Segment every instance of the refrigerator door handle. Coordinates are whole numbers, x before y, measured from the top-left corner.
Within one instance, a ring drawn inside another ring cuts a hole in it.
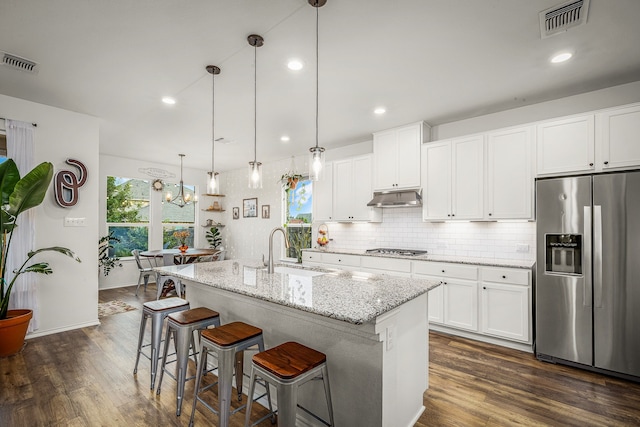
[[[593,237],[593,271],[594,276],[593,280],[594,284],[594,290],[595,308],[602,308],[603,285],[602,276],[602,210],[600,205],[594,205],[593,210],[593,230],[594,228]]]
[[[584,238],[583,255],[584,261],[583,266],[585,266],[584,273],[584,280],[585,288],[583,294],[583,307],[591,307],[592,303],[592,277],[590,268],[592,253],[591,255],[592,230],[592,212],[590,206],[584,206],[583,219],[584,217]]]

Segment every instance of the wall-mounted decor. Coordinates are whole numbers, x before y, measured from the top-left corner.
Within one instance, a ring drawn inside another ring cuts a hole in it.
[[[252,198],[248,199],[243,199],[243,217],[248,218],[257,217],[257,198]]]
[[[139,168],[138,170],[139,172],[147,175],[154,178],[172,178],[176,177],[176,174],[163,169],[155,168],[150,168]]]
[[[79,170],[79,177],[74,172],[67,170],[62,170],[56,173],[54,181],[54,190],[56,202],[62,207],[72,207],[78,202],[79,194],[78,189],[85,184],[87,177],[87,170],[85,165],[80,161],[73,159],[67,159],[65,163],[77,167]]]
[[[239,207],[233,207],[232,211],[233,213],[233,219],[235,220],[239,219]]]
[[[152,186],[153,190],[158,191],[162,191],[164,188],[164,184],[162,180],[160,179],[156,179],[152,182]]]
[[[270,217],[270,205],[262,205],[262,218],[265,219],[269,219]]]

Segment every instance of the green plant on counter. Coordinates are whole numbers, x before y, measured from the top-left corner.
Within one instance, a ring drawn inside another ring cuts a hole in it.
[[[311,247],[311,236],[312,232],[311,227],[288,227],[288,236],[290,244],[290,251],[294,252],[292,255],[296,257],[298,262],[301,263],[302,261],[302,249],[309,248]],[[286,223],[284,227],[287,227]]]
[[[222,240],[221,235],[219,229],[216,227],[212,227],[208,232],[207,230],[206,235],[205,235],[210,247],[214,249],[216,249],[221,246]]]
[[[110,271],[115,268],[121,267],[124,265],[120,262],[120,258],[115,254],[115,250],[112,243],[120,243],[120,239],[114,235],[113,231],[108,235],[104,236],[99,239],[98,252],[99,269],[102,269],[104,276],[108,276]]]

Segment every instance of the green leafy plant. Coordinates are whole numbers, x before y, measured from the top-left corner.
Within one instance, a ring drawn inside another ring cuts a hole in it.
[[[280,182],[282,182],[283,188],[287,192],[296,188],[298,181],[304,178],[303,175],[298,174],[294,172],[287,172],[281,176]]]
[[[34,257],[40,253],[50,251],[57,252],[70,257],[80,262],[73,252],[67,248],[56,246],[29,251],[25,260],[20,267],[7,274],[6,268],[7,256],[10,252],[13,232],[18,225],[17,220],[22,213],[41,204],[51,181],[53,176],[53,165],[48,162],[44,162],[37,166],[21,178],[17,166],[11,158],[0,164],[0,191],[1,195],[0,230],[2,244],[0,252],[0,319],[6,319],[11,292],[16,280],[21,274],[29,272],[44,274],[53,274],[48,262],[38,262],[28,265]]]
[[[221,235],[219,230],[217,227],[213,227],[207,231],[205,236],[211,248],[216,249],[221,245],[222,241]]]
[[[287,227],[289,231],[288,237],[290,244],[290,250],[295,253],[291,254],[296,257],[298,262],[301,263],[302,261],[302,249],[309,248],[311,245],[311,227]]]
[[[114,247],[111,243],[120,243],[120,239],[114,235],[113,231],[108,235],[104,236],[99,239],[98,250],[99,269],[102,269],[104,276],[108,276],[109,272],[113,269],[123,266],[119,258],[115,253]]]

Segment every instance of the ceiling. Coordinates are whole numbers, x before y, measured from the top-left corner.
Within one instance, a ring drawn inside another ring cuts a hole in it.
[[[244,167],[253,157],[254,133],[254,48],[247,43],[248,34],[262,34],[266,44],[257,50],[257,159],[262,162],[306,154],[315,141],[315,9],[304,0],[108,0],[0,0],[0,50],[37,62],[38,74],[25,73],[0,65],[0,93],[100,118],[100,153],[172,164],[179,162],[178,153],[185,153],[184,166],[209,170],[211,166],[211,128],[212,80],[205,68],[210,63],[223,69],[215,81],[216,137],[232,143],[216,143],[216,170],[222,171]],[[563,2],[556,0],[398,0],[329,0],[319,11],[319,145],[333,148],[370,139],[372,132],[420,120],[435,125],[634,81],[640,81],[640,0],[591,0],[587,24],[548,38],[541,38],[538,13]],[[566,49],[575,53],[570,61],[560,64],[548,63],[553,54]],[[286,62],[292,57],[301,59],[306,66],[296,73],[287,69]],[[178,102],[171,107],[161,103],[162,96],[174,96]],[[372,113],[376,106],[385,106],[388,112],[380,117]],[[291,140],[285,144],[279,140],[285,133]]]

